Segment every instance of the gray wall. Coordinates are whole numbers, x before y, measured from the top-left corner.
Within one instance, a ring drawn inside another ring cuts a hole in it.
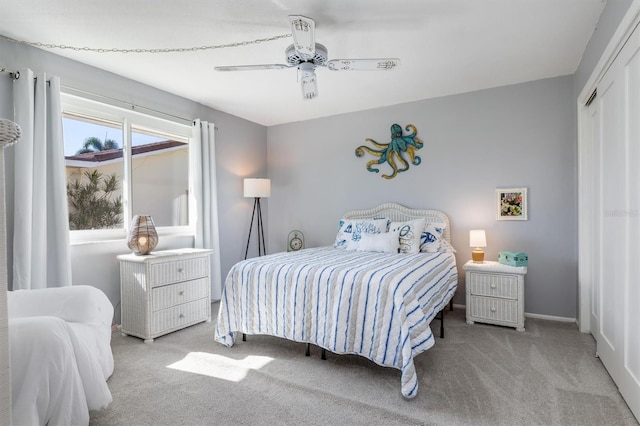
[[[460,267],[471,258],[467,231],[478,228],[487,230],[486,258],[495,260],[500,249],[528,252],[530,261],[526,282],[525,309],[530,313],[572,318],[576,317],[577,261],[577,238],[575,181],[576,155],[574,131],[575,113],[572,75],[326,118],[270,127],[268,131],[268,154],[269,176],[272,180],[272,195],[269,199],[269,247],[271,252],[285,250],[287,232],[293,229],[303,230],[308,247],[331,244],[335,237],[337,222],[344,211],[371,207],[392,200],[413,208],[440,208],[449,215],[452,225],[452,238]],[[392,123],[415,125],[426,146],[418,152],[423,162],[389,181],[365,169],[365,163],[373,157],[356,158],[353,150],[368,138],[388,143]],[[512,222],[495,220],[494,194],[497,187],[527,187],[529,191],[529,221]],[[464,303],[464,276],[460,268],[460,287],[455,297],[455,303]]]
[[[0,41],[0,65],[13,69],[26,67],[60,76],[63,84],[189,118],[199,118],[216,123],[220,233],[223,278],[233,263],[243,257],[252,202],[242,197],[242,177],[266,177],[268,164],[273,187],[271,199],[263,200],[270,252],[285,250],[286,234],[292,229],[304,230],[308,247],[332,243],[337,220],[345,210],[370,207],[386,201],[396,201],[411,207],[442,209],[450,215],[460,265],[469,259],[468,229],[485,227],[488,237],[487,258],[495,258],[500,249],[528,251],[531,261],[526,282],[526,312],[567,317],[576,316],[577,271],[576,156],[575,98],[586,82],[632,0],[609,0],[604,10],[575,75],[430,100],[364,112],[266,128],[133,81],[39,50]],[[426,146],[418,152],[424,162],[389,182],[365,170],[366,159],[354,157],[353,150],[368,137],[387,143],[392,123],[415,124]],[[119,301],[117,255],[126,251],[124,241],[72,247],[74,284],[92,284],[104,290],[116,305]],[[499,222],[494,220],[494,189],[499,186],[527,186],[529,190],[529,222]],[[0,74],[0,117],[12,118],[11,80],[4,74]],[[161,240],[160,249],[192,244],[188,238]],[[456,301],[464,304],[464,280],[462,272]],[[7,164],[8,173],[14,164]]]
[[[266,157],[266,140],[267,132],[265,127],[212,109],[194,102],[96,68],[92,67],[37,49],[18,45],[0,40],[0,65],[12,70],[28,67],[35,71],[59,76],[63,85],[143,106],[188,119],[198,118],[216,123],[216,148],[222,273],[224,278],[232,265],[243,258],[253,201],[242,197],[242,177],[263,177],[267,174]],[[74,245],[71,250],[73,279],[73,284],[90,284],[102,289],[116,306],[119,302],[119,269],[116,256],[129,251],[124,240],[109,243]],[[12,83],[6,72],[0,75],[0,117],[12,119]],[[193,238],[160,238],[158,249],[193,246]],[[14,170],[10,154],[6,168]],[[12,187],[12,177],[8,176],[8,188]],[[12,201],[7,206],[11,211]]]

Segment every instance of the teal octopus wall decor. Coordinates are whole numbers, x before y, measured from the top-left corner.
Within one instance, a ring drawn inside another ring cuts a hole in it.
[[[369,161],[366,165],[367,170],[371,172],[379,173],[379,169],[372,166],[376,165],[380,165],[387,162],[393,171],[391,174],[381,174],[384,179],[391,179],[397,176],[401,172],[407,171],[410,167],[409,163],[404,157],[404,153],[408,154],[410,163],[416,166],[421,163],[421,158],[414,153],[423,147],[423,141],[416,137],[417,129],[414,125],[410,124],[406,126],[405,130],[412,133],[403,136],[403,131],[401,126],[394,123],[391,127],[391,141],[386,144],[379,143],[372,139],[366,138],[365,140],[373,145],[376,149],[363,145],[356,148],[355,153],[356,157],[362,157],[367,152],[378,158]]]

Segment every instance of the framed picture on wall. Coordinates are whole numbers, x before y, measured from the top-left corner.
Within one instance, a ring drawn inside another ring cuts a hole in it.
[[[527,188],[500,188],[496,190],[496,220],[528,220],[527,211],[528,207],[527,198]]]

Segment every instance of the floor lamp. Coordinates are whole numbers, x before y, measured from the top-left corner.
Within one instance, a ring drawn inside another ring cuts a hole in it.
[[[264,237],[264,229],[261,211],[260,198],[268,198],[270,195],[270,179],[246,178],[244,181],[244,197],[254,197],[254,204],[245,254],[245,259],[247,259],[249,245],[250,243],[254,220],[257,214],[258,253],[259,256],[266,254],[266,247]]]

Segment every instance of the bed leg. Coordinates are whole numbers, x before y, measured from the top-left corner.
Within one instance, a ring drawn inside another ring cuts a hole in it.
[[[310,355],[310,343],[306,343],[306,349],[305,356],[309,357]]]
[[[452,298],[449,303],[449,310],[452,311],[453,311],[453,298]]]
[[[326,360],[327,359],[326,354],[326,350],[323,348],[321,352],[321,358],[322,360]]]
[[[247,334],[243,333],[242,338],[243,341],[246,341],[246,335]]]
[[[440,338],[444,338],[444,313],[445,309],[442,309],[440,313],[440,318],[441,322],[440,327]]]

